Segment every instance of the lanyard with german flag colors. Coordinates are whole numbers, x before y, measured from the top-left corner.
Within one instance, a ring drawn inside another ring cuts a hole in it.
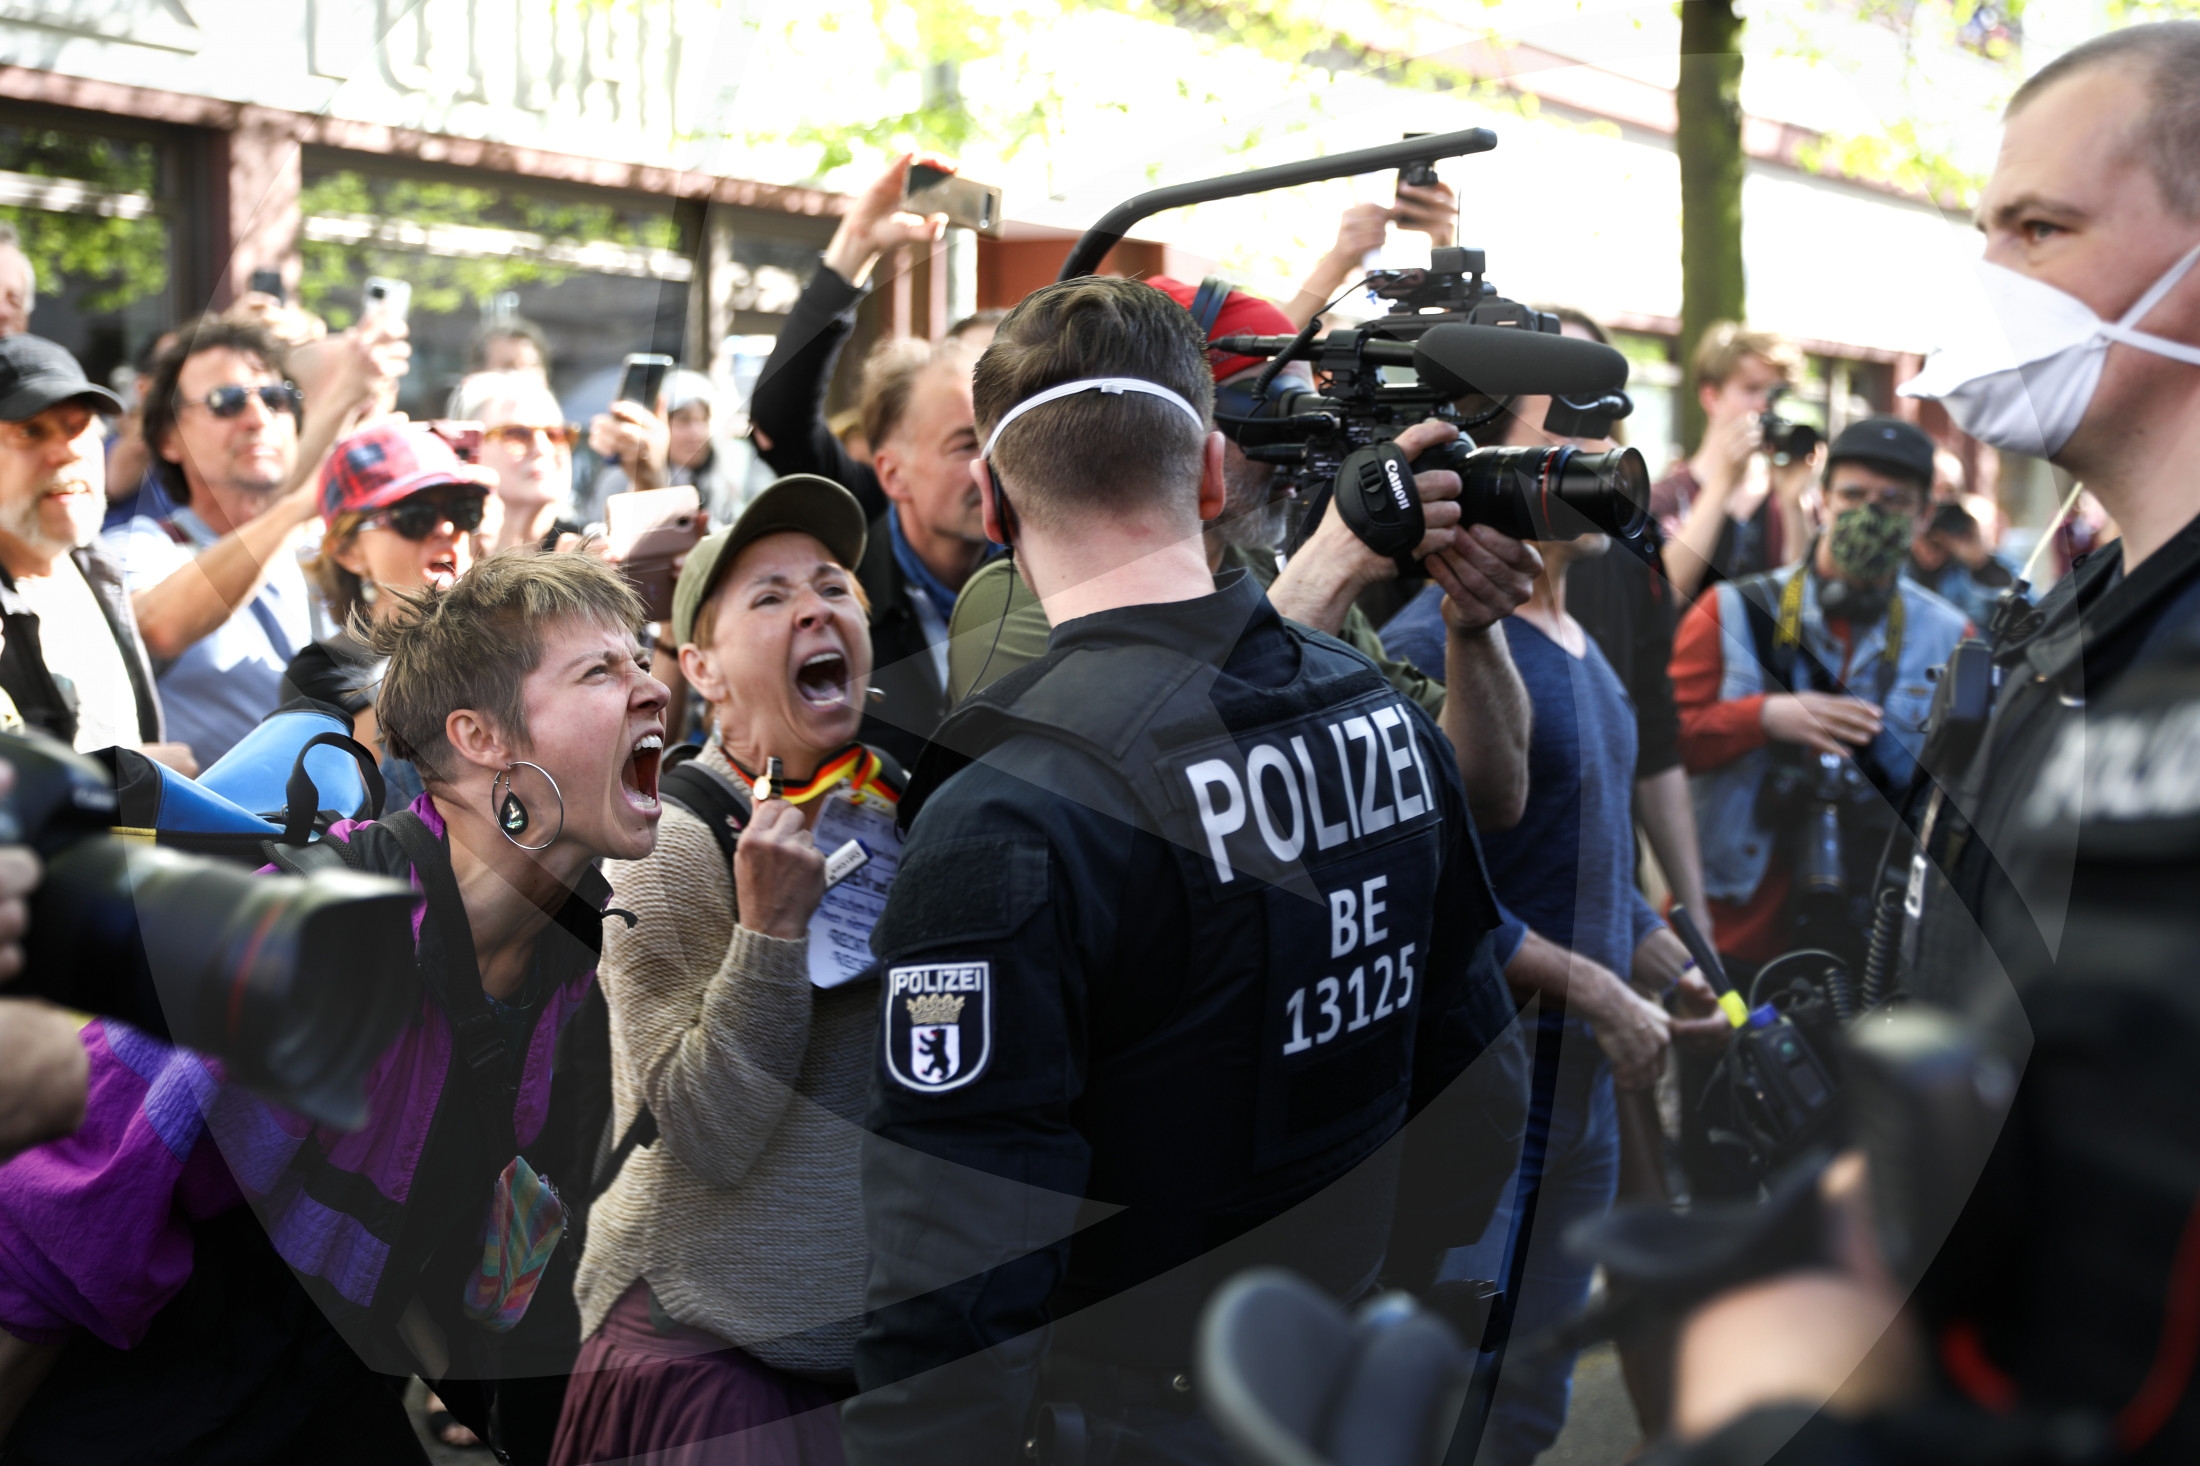
[[[786,786],[778,796],[797,807],[814,801],[844,782],[850,786],[851,797],[860,802],[876,800],[890,807],[898,802],[898,797],[881,778],[882,765],[878,755],[858,743],[826,760],[808,781],[798,786]],[[759,777],[732,755],[720,738],[718,747],[746,784],[754,785]]]

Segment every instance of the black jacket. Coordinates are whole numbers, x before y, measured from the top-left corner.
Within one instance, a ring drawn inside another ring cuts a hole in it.
[[[760,455],[776,474],[815,473],[840,483],[855,495],[868,517],[883,514],[890,507],[873,467],[851,457],[826,425],[824,406],[841,350],[855,327],[854,311],[866,293],[822,264],[788,316],[753,391],[749,409],[751,423],[772,445],[756,444]]]
[[[856,574],[870,602],[870,629],[874,661],[871,685],[880,695],[868,701],[857,740],[890,754],[903,768],[912,768],[947,710],[946,692],[894,553],[887,509],[871,522],[866,552]]]
[[[2200,519],[2195,519],[2129,576],[2123,570],[2120,542],[2085,559],[2041,600],[2037,625],[1995,654],[2001,684],[1986,742],[1961,779],[1947,779],[1949,798],[1941,815],[1920,919],[1903,943],[1903,987],[1913,996],[1960,1007],[1993,981],[1995,965],[2006,971],[2045,966],[2061,924],[2071,857],[2066,851],[2056,870],[2036,857],[2031,863],[2039,890],[2020,894],[2003,866],[2024,810],[2056,749],[2063,729],[2077,723],[2139,663],[2173,644],[2179,630],[2200,624]]]
[[[0,683],[28,725],[73,745],[78,726],[77,703],[72,691],[64,691],[44,661],[38,615],[19,594],[12,576],[0,568],[0,626],[4,626],[5,648],[0,650]],[[135,698],[141,742],[161,742],[165,726],[149,658],[123,586],[119,566],[95,544],[71,551],[70,558],[85,578],[122,653]]]
[[[971,696],[941,730],[901,805],[911,834],[872,945],[881,962],[882,1047],[872,1086],[862,1188],[872,1257],[867,1326],[855,1353],[859,1395],[842,1422],[851,1463],[1013,1462],[1035,1397],[1078,1400],[1096,1421],[1152,1392],[1192,1413],[1192,1397],[1165,1382],[1190,1365],[1197,1310],[1221,1278],[1256,1262],[1289,1266],[1349,1299],[1411,1257],[1428,1283],[1441,1248],[1477,1236],[1517,1155],[1525,1085],[1511,1002],[1484,940],[1498,918],[1450,749],[1432,721],[1344,644],[1282,621],[1249,575],[1234,573],[1206,598],[1102,612],[1057,627],[1048,656]]]

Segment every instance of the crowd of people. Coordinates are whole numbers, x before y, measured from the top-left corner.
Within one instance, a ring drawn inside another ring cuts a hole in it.
[[[1734,321],[1710,329],[1685,367],[1702,437],[1649,491],[1646,536],[1516,540],[1466,514],[1458,472],[1421,470],[1416,578],[1329,509],[1295,527],[1293,481],[1216,429],[1268,367],[1214,342],[1297,332],[1394,226],[1449,244],[1454,198],[1441,183],[1353,209],[1294,301],[1163,278],[1071,280],[863,359],[855,419],[829,421],[827,395],[872,276],[945,223],[902,211],[907,155],[851,200],[746,409],[762,489],[722,442],[731,411],[697,371],[576,426],[548,388],[549,341],[502,318],[434,423],[391,411],[411,357],[403,318],[372,312],[340,332],[263,296],[175,328],[126,403],[31,329],[35,280],[13,239],[0,252],[0,723],[91,756],[132,749],[182,781],[214,769],[280,709],[339,715],[376,764],[387,806],[328,812],[313,857],[412,884],[415,1017],[368,1071],[363,1127],[310,1120],[120,1019],[0,1000],[0,1461],[421,1460],[401,1391],[425,1380],[442,1440],[536,1462],[1223,1461],[1193,1367],[1199,1310],[1241,1268],[1282,1263],[1342,1300],[1492,1280],[1511,1336],[1474,1458],[1526,1466],[1561,1433],[1599,1254],[1579,1241],[1620,1203],[1688,1212],[1754,1202],[1775,1179],[1721,1082],[1754,976],[1798,948],[1871,971],[1905,893],[1901,993],[1956,1010],[1977,994],[1980,936],[2018,976],[2045,960],[1992,925],[2029,895],[2016,799],[2097,772],[2048,736],[2130,664],[2177,647],[2196,575],[2192,511],[2134,463],[2194,431],[2200,153],[2155,112],[2199,123],[2200,26],[2169,23],[2082,47],[2020,92],[1983,219],[1992,264],[2102,321],[2084,398],[2026,438],[1939,358],[1918,385],[1986,443],[2054,457],[2097,496],[2085,548],[2034,612],[2001,506],[1967,490],[1962,459],[1890,401],[1802,449],[1768,440],[1773,404],[1804,381],[1792,344]],[[2012,1376],[2068,1406],[2012,1338],[1943,1337],[1939,1376],[1890,1320],[1901,1299],[1856,1223],[1823,1260],[1620,1340],[1637,1422],[1679,1460],[1736,1460],[1863,1378],[1836,1422]],[[1943,669],[1988,638],[2023,715],[2019,780],[1923,767]],[[596,522],[609,495],[688,485],[708,519],[650,610]],[[1550,398],[1516,396],[1473,432],[1520,449],[1618,447],[1553,431]],[[1871,1423],[1804,1433],[1815,1460],[1926,1460]],[[0,942],[21,939],[37,868],[0,848]],[[1409,462],[1461,433],[1433,417],[1397,434]],[[1821,1177],[1829,1214],[1858,1215],[1854,1163]],[[1609,341],[1590,316],[1552,304],[1566,335]],[[313,863],[271,843],[271,879]],[[1697,963],[1676,906],[1717,952]],[[2092,647],[2090,687],[2060,683]]]

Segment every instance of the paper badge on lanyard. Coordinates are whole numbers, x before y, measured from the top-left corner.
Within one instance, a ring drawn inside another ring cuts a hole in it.
[[[990,964],[981,961],[893,967],[885,981],[885,1061],[889,1075],[904,1088],[923,1093],[943,1092],[959,1088],[978,1077],[989,1059],[991,1034]]]
[[[817,848],[828,852],[840,850],[850,840],[859,842],[867,858],[852,874],[830,886],[809,923],[809,974],[812,985],[823,990],[840,986],[870,969],[874,960],[869,945],[870,934],[882,913],[898,863],[901,846],[891,803],[844,787],[829,793],[812,834]]]

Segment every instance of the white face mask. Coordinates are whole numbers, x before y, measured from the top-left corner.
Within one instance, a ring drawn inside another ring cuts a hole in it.
[[[2109,344],[2119,342],[2200,366],[2200,348],[2135,329],[2200,258],[2197,245],[2167,271],[2116,323],[2104,322],[2083,301],[2042,281],[1982,260],[1975,263],[1980,289],[1958,305],[1971,319],[1949,329],[1948,343],[1933,351],[1920,375],[1899,387],[1899,396],[1939,400],[1963,430],[1994,448],[2049,459],[2065,446],[2082,421],[2098,385]]]

